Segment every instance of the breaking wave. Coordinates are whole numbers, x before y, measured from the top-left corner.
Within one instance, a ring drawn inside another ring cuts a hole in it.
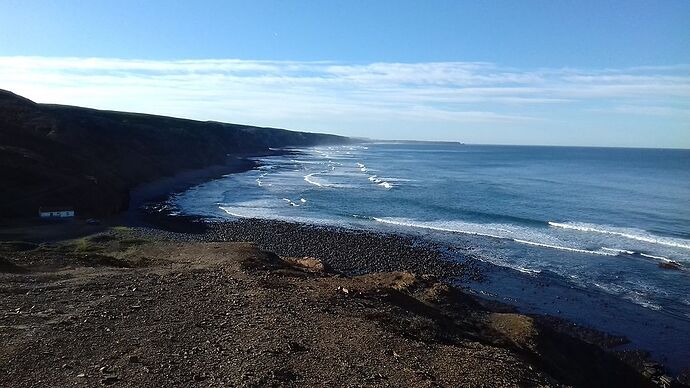
[[[585,223],[569,222],[565,223],[553,222],[548,222],[549,225],[553,227],[573,230],[583,232],[596,233],[616,236],[648,243],[690,250],[690,241],[682,239],[656,236],[642,230],[627,228],[623,228]]]
[[[383,179],[379,178],[375,175],[368,176],[368,180],[386,189],[390,189],[396,186],[389,182],[390,179]]]
[[[320,173],[312,173],[304,176],[304,181],[305,181],[310,184],[314,185],[318,187],[330,187],[330,185],[326,183],[319,182],[314,179],[314,176],[318,175]]]
[[[619,254],[603,250],[592,250],[575,247],[571,247],[554,243],[547,243],[528,240],[521,236],[515,236],[519,234],[524,235],[530,233],[520,229],[516,229],[510,225],[496,224],[484,224],[461,222],[457,221],[451,222],[422,222],[404,219],[380,218],[373,217],[376,222],[400,226],[433,230],[447,232],[488,237],[492,238],[509,240],[517,243],[545,248],[574,252],[607,256],[616,256]],[[549,236],[541,236],[543,240],[548,240]]]

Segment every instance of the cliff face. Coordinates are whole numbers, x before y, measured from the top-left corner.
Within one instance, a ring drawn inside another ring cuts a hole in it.
[[[0,90],[0,217],[34,216],[40,206],[61,205],[74,206],[81,216],[103,216],[127,209],[130,187],[182,171],[223,163],[229,155],[249,154],[267,151],[269,147],[304,146],[348,143],[350,139],[338,136],[211,122],[204,122],[151,115],[106,111],[68,106],[38,104],[9,92]]]

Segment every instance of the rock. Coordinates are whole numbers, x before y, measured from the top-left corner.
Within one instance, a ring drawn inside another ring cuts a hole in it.
[[[108,375],[101,379],[101,383],[106,384],[112,384],[118,381],[119,381],[119,377],[116,375]]]
[[[196,374],[193,376],[193,380],[199,382],[204,380],[207,378],[204,375]]]
[[[299,343],[294,341],[290,341],[288,344],[288,348],[290,352],[303,352],[308,350],[308,348],[303,345]]]
[[[659,268],[673,270],[681,270],[682,268],[681,264],[677,262],[673,261],[663,261],[658,264]]]
[[[658,383],[661,387],[665,388],[669,388],[672,386],[673,380],[672,378],[666,375],[661,375],[658,379]]]
[[[320,260],[313,257],[306,256],[301,258],[284,258],[285,261],[292,265],[300,268],[305,270],[309,272],[313,272],[322,273],[330,271],[330,268]]]

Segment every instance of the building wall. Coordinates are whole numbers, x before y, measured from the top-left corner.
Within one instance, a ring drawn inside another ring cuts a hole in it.
[[[61,218],[74,217],[74,211],[61,211],[57,212],[40,212],[40,217],[44,218],[57,217]]]

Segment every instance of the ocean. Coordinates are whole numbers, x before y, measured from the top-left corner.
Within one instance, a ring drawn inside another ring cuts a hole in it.
[[[470,255],[481,262],[486,274],[485,281],[461,285],[480,295],[514,304],[524,311],[555,315],[616,334],[628,335],[634,346],[643,347],[675,369],[690,364],[690,150],[520,146],[465,145],[457,143],[408,143],[403,142],[308,148],[287,155],[259,158],[260,168],[207,182],[174,196],[170,201],[181,214],[204,216],[210,220],[253,217],[413,234],[453,247],[458,255]]]

